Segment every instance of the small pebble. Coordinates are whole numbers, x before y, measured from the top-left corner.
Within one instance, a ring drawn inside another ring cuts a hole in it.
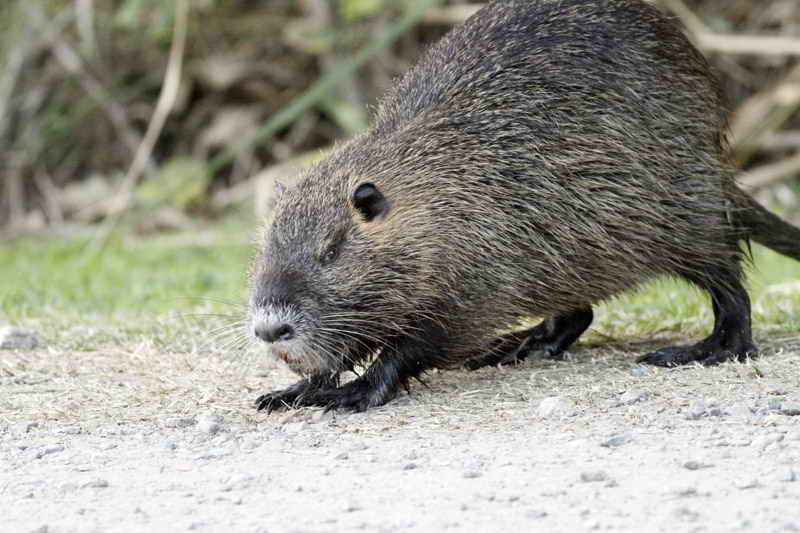
[[[38,450],[36,454],[36,458],[41,458],[48,455],[60,452],[64,450],[64,446],[59,444],[55,444],[49,445],[43,447]]]
[[[770,410],[780,411],[782,407],[782,401],[778,398],[771,398],[768,402],[767,409]]]
[[[697,521],[700,517],[699,513],[690,509],[686,507],[679,507],[674,510],[672,514],[676,518],[684,522],[693,522]]]
[[[349,459],[349,455],[347,451],[343,451],[334,456],[335,461],[336,460],[345,460]]]
[[[537,412],[540,417],[547,418],[558,416],[562,416],[568,413],[568,405],[561,397],[549,397],[542,400],[539,405]]]
[[[682,466],[688,470],[693,471],[712,467],[713,465],[694,460],[685,461]]]
[[[621,446],[633,440],[632,434],[620,434],[611,437],[604,441],[599,444],[603,447],[611,448]]]
[[[170,450],[174,450],[177,448],[177,444],[173,441],[169,440],[165,440],[161,442],[161,446],[163,449]]]
[[[603,471],[588,471],[580,473],[580,478],[582,482],[602,482],[607,481],[610,479],[607,473]]]
[[[798,481],[798,473],[791,468],[788,468],[778,475],[778,480],[782,482],[794,482]]]
[[[686,418],[690,420],[697,420],[701,418],[706,415],[707,409],[706,403],[702,400],[697,400],[692,403],[688,409],[685,414]]]
[[[410,462],[412,463],[408,463],[403,466],[402,470],[408,471],[409,470],[413,470],[418,468],[418,466],[416,463]]]
[[[35,332],[28,329],[13,327],[0,328],[0,349],[9,350],[33,350],[37,348],[39,343]]]
[[[744,403],[738,403],[729,407],[727,410],[728,413],[733,416],[743,418],[750,418],[753,413],[749,406]]]
[[[348,502],[344,508],[344,512],[354,512],[360,510],[360,506],[357,504],[353,502]]]
[[[468,470],[463,473],[463,477],[467,479],[472,479],[477,478],[481,476],[481,472],[474,470]]]
[[[212,448],[207,451],[196,456],[195,455],[195,460],[211,459],[215,459],[231,455],[231,451],[227,449],[221,448]]]
[[[619,400],[620,404],[625,405],[630,405],[647,400],[650,396],[650,392],[639,390],[629,390],[620,396]]]
[[[741,480],[735,483],[736,488],[743,490],[756,488],[762,486],[758,479],[751,479],[749,480]]]
[[[630,370],[630,374],[635,377],[643,377],[648,375],[650,371],[650,370],[642,366],[639,366],[635,367]]]
[[[164,420],[164,426],[168,428],[183,428],[191,426],[195,424],[195,419],[192,417],[170,417]]]
[[[214,415],[203,415],[197,418],[196,428],[199,431],[206,434],[213,435],[220,431],[223,420],[222,416]]]
[[[781,414],[789,416],[800,416],[800,403],[794,402],[790,402],[782,405],[781,408]]]
[[[96,479],[87,483],[82,486],[84,488],[107,488],[109,485],[109,481],[102,479]]]

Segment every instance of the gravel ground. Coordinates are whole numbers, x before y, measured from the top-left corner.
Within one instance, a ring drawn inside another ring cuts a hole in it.
[[[47,349],[0,352],[0,523],[1,532],[224,531],[228,532],[457,531],[715,531],[800,532],[800,337],[774,340],[760,361],[709,368],[652,369],[633,364],[633,358],[653,345],[610,344],[577,347],[567,362],[532,361],[515,368],[435,373],[389,405],[361,414],[330,413],[309,409],[263,416],[249,405],[259,393],[293,381],[287,370],[253,358],[232,361],[210,353],[170,354],[148,345],[77,353]]]

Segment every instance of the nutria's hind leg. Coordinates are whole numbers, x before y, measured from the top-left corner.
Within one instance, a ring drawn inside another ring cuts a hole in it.
[[[563,356],[563,352],[588,328],[592,321],[594,315],[590,306],[573,312],[553,317],[545,320],[535,327],[525,330],[504,335],[495,340],[486,353],[470,359],[465,363],[466,369],[473,370],[487,366],[495,366],[499,364],[513,364],[523,360],[532,354],[541,354],[547,358],[559,359]]]
[[[666,347],[638,358],[637,362],[661,366],[675,366],[695,362],[705,365],[714,365],[729,360],[741,361],[757,355],[757,350],[752,341],[750,309],[750,301],[747,293],[741,283],[737,274],[733,273],[725,277],[717,278],[712,287],[707,283],[695,282],[710,292],[715,319],[714,328],[710,336],[695,345]]]
[[[338,383],[338,376],[327,374],[325,375],[317,375],[302,379],[288,388],[264,394],[258,397],[255,402],[255,406],[257,410],[266,410],[268,414],[280,409],[294,408],[305,404],[305,400],[322,390],[329,389],[335,389]]]

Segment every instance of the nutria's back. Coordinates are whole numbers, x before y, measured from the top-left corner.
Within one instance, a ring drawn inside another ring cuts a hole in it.
[[[282,402],[362,409],[388,401],[402,385],[426,369],[474,361],[484,364],[522,360],[532,349],[556,357],[592,322],[592,304],[661,274],[680,276],[710,292],[717,320],[713,335],[696,346],[665,349],[652,355],[652,363],[716,362],[753,353],[749,327],[749,301],[740,284],[740,239],[746,235],[736,189],[724,160],[724,117],[719,90],[707,64],[674,23],[656,9],[638,0],[504,0],[490,3],[432,47],[384,99],[371,130],[345,144],[307,172],[298,185],[282,194],[255,264],[251,303],[254,332],[306,379],[288,390],[262,396],[258,407],[273,409]],[[531,316],[551,316],[540,327],[497,338],[496,332]],[[337,374],[379,354],[362,378],[339,388]]]
[[[682,116],[694,111],[699,122],[683,126],[694,127],[694,133],[716,143],[721,124],[725,121],[720,91],[703,56],[685,39],[679,26],[654,7],[639,1],[621,0],[594,1],[576,0],[508,0],[491,2],[489,7],[450,33],[424,54],[420,62],[391,89],[382,104],[375,122],[375,129],[387,131],[401,127],[422,114],[473,111],[477,112],[534,110],[534,114],[542,114],[541,105],[554,104],[564,110],[607,113],[616,116],[624,109],[634,107],[634,117],[643,111],[635,101],[650,97],[649,107],[655,104],[661,109],[647,109]],[[646,125],[657,125],[666,116],[654,116]],[[574,117],[564,125],[587,123]],[[678,102],[690,104],[689,108],[674,108]]]

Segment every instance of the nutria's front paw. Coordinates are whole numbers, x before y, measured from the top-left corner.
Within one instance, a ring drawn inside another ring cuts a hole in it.
[[[375,385],[364,379],[357,379],[337,388],[317,391],[309,399],[313,400],[316,405],[324,407],[326,411],[335,410],[346,410],[356,412],[362,412],[372,407],[383,405],[395,397],[397,389],[386,384]]]
[[[300,406],[317,405],[308,403],[308,400],[317,393],[329,388],[335,390],[336,384],[336,379],[327,377],[313,377],[304,379],[285,389],[264,394],[258,397],[255,402],[255,406],[258,411],[266,410],[268,414],[276,410],[296,408]]]

